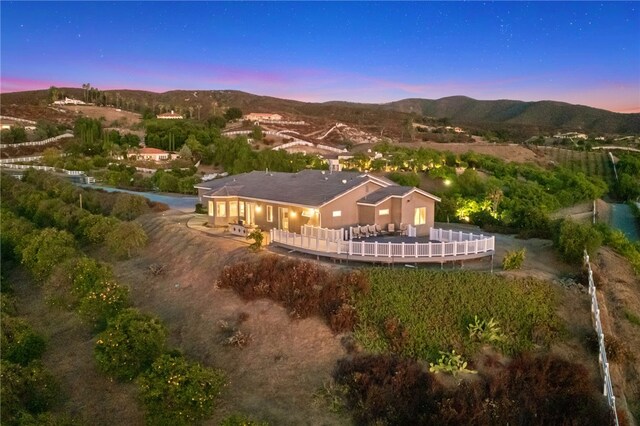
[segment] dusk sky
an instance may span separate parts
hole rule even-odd
[[[530,3],[384,2],[231,3],[117,2],[1,2],[1,92],[7,92],[89,84],[100,89],[137,89],[161,92],[176,89],[236,89],[258,94],[307,101],[340,100],[362,102],[385,102],[412,97],[435,99],[458,94],[480,99],[556,100],[624,112],[640,112],[640,4],[635,2],[534,2]]]

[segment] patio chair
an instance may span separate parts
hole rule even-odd
[[[387,226],[387,232],[392,235],[395,233],[395,224],[393,223],[389,223]]]
[[[376,224],[375,227],[376,236],[377,235],[382,235],[383,233],[382,229],[380,225]]]
[[[376,230],[376,226],[374,225],[369,225],[368,227],[368,231],[371,236],[377,236],[378,234]]]
[[[401,223],[400,226],[400,235],[404,236],[408,235],[408,224],[405,224]]]
[[[366,225],[362,226],[360,226],[360,232],[363,238],[364,237],[369,237],[368,226]]]
[[[351,228],[352,232],[352,238],[354,239],[358,239],[362,236],[360,234],[360,230],[359,226],[357,226]]]

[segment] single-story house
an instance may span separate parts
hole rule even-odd
[[[133,157],[137,159],[156,161],[161,161],[170,159],[170,153],[166,151],[160,149],[148,147],[144,147],[137,150],[132,150],[128,152],[128,157],[131,158]]]
[[[159,119],[183,119],[183,116],[180,114],[176,113],[172,110],[171,112],[167,113],[159,114],[156,116],[158,120]]]
[[[86,105],[86,103],[80,100],[75,99],[66,97],[65,98],[64,100],[58,100],[53,102],[54,105]]]
[[[399,230],[402,223],[415,226],[417,235],[426,236],[434,223],[435,203],[441,201],[438,197],[414,187],[401,186],[387,179],[363,173],[338,171],[305,170],[297,173],[267,172],[257,171],[213,180],[196,185],[200,202],[207,207],[210,225],[223,226],[233,223],[259,226],[262,230],[281,229],[299,233],[303,224],[333,229],[346,228],[357,225],[377,224],[385,228],[391,223]]]
[[[283,117],[279,114],[271,113],[250,113],[250,114],[245,115],[244,120],[255,121],[262,121],[266,120],[271,121],[281,121]]]

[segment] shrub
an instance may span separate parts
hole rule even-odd
[[[46,349],[46,344],[44,338],[39,334],[35,332],[27,322],[19,318],[11,317],[3,313],[1,316],[2,323],[1,332],[1,349],[2,347],[1,358],[13,363],[25,366],[32,361],[40,358]]]
[[[476,373],[476,371],[467,369],[467,362],[463,360],[462,356],[454,350],[450,352],[440,352],[440,357],[436,363],[430,363],[429,371],[435,373],[442,372],[452,374],[454,376],[461,372],[468,373]]]
[[[305,318],[312,315],[322,314],[335,332],[351,330],[357,321],[354,298],[356,293],[365,293],[369,290],[367,275],[359,272],[344,274],[329,274],[327,270],[312,263],[288,259],[277,256],[263,256],[255,263],[241,263],[227,267],[221,273],[218,284],[222,288],[231,288],[244,298],[250,300],[261,297],[267,297],[283,303],[289,310],[290,316],[298,318]]]
[[[116,217],[119,219],[129,221],[134,219],[141,215],[149,212],[149,207],[145,198],[141,196],[124,193],[119,193],[111,211],[111,215]]]
[[[207,211],[201,203],[196,203],[195,206],[195,213],[200,214],[207,214]]]
[[[255,241],[248,247],[253,251],[259,251],[261,248],[263,243],[264,237],[264,236],[259,228],[256,228],[248,234],[246,238],[248,239],[252,239]]]
[[[352,412],[356,424],[389,424],[398,425],[437,424],[437,403],[441,390],[437,383],[417,362],[392,356],[359,355],[351,359],[339,360],[333,374],[336,384],[347,386],[346,405]]]
[[[601,245],[603,238],[600,232],[594,227],[590,225],[579,224],[570,220],[564,220],[560,226],[557,237],[555,240],[556,246],[562,258],[568,262],[578,264],[582,262],[584,250],[586,249],[589,255],[593,255]]]
[[[168,355],[162,355],[152,364],[151,369],[141,375],[138,380],[141,399],[146,409],[148,424],[168,425],[190,425],[201,421],[211,416],[215,407],[215,402],[225,384],[225,379],[222,372],[191,363],[182,358]]]
[[[493,318],[489,319],[489,321],[481,320],[476,315],[474,318],[474,322],[468,325],[469,336],[473,339],[485,343],[499,342],[505,339],[505,337],[501,331],[497,321]]]
[[[109,376],[126,381],[134,379],[143,371],[149,368],[153,362],[164,350],[167,331],[159,319],[141,313],[134,309],[128,309],[123,311],[109,323],[107,329],[97,337],[94,353],[99,368]]]
[[[502,264],[504,270],[511,270],[520,269],[525,259],[526,250],[527,249],[523,248],[519,250],[507,251],[503,259]]]

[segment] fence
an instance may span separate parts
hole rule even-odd
[[[295,141],[287,143],[284,144],[273,148],[274,151],[290,148],[296,146],[309,146],[313,147],[314,145],[313,143],[300,140],[295,140]]]
[[[18,157],[10,158],[6,158],[0,159],[0,164],[4,164],[17,163],[26,162],[39,161],[42,157],[42,155],[38,155],[34,156]]]
[[[315,236],[299,234],[274,228],[270,232],[270,242],[310,251],[330,256],[343,256],[358,257],[367,261],[383,260],[383,258],[398,258],[409,261],[418,261],[428,259],[435,261],[455,260],[454,257],[464,256],[468,258],[493,254],[495,247],[495,237],[487,237],[471,240],[444,242],[412,243],[372,242],[347,240],[349,241],[332,241],[327,238],[322,238],[319,234]],[[430,228],[431,236],[440,234],[442,230]]]
[[[615,396],[613,392],[613,385],[610,374],[609,365],[607,359],[604,335],[600,318],[600,313],[597,300],[595,284],[593,278],[593,274],[589,260],[589,257],[585,249],[584,254],[584,261],[588,269],[589,293],[591,297],[591,304],[592,320],[597,334],[599,346],[599,362],[604,382],[604,386],[603,393],[606,398],[609,405],[613,412],[615,422],[615,426],[619,425],[616,408],[615,400]]]
[[[0,119],[10,120],[13,121],[22,122],[35,125],[36,123],[35,121],[19,118],[1,115],[0,114]]]
[[[332,242],[344,241],[344,231],[341,229],[332,229],[316,227],[309,225],[303,225],[301,229],[301,235],[310,237],[315,238],[323,239]]]
[[[83,175],[86,173],[82,171],[69,170],[63,169],[58,169],[54,167],[46,166],[31,165],[15,164],[4,164],[3,162],[2,167],[3,168],[22,170],[32,169],[54,172],[60,172],[64,173],[68,175]]]
[[[45,145],[56,141],[61,139],[74,137],[74,135],[70,133],[66,133],[61,135],[50,138],[40,141],[29,142],[12,144],[0,144],[0,148],[17,147],[32,146],[36,146]]]

